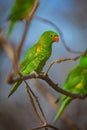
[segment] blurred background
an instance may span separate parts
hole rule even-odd
[[[85,51],[87,48],[87,1],[85,0],[41,0],[37,11],[35,15],[40,16],[49,20],[55,23],[59,28],[63,34],[63,37],[68,47],[76,51]],[[0,130],[25,130],[33,128],[40,125],[39,124],[35,115],[32,108],[31,104],[25,91],[24,85],[21,85],[13,95],[8,99],[7,97],[12,86],[7,84],[6,80],[9,72],[11,68],[11,62],[4,51],[2,47],[0,45]],[[79,100],[75,100],[68,106],[64,112],[62,117],[56,122],[53,124],[53,120],[56,113],[58,109],[58,104],[53,103],[55,100],[60,94],[57,93],[52,89],[44,82],[40,80],[36,81],[33,80],[33,83],[29,81],[30,85],[32,89],[38,97],[40,101],[42,107],[49,123],[55,125],[56,126],[61,130],[87,130],[87,99],[83,100],[84,101]],[[42,33],[47,30],[52,30],[56,31],[55,28],[50,25],[40,21],[38,19],[34,18],[33,19],[26,37],[25,43],[22,50],[21,59],[22,59],[24,54],[28,48],[35,44]],[[59,84],[61,88],[70,70],[77,64],[79,60],[77,61],[68,61],[64,63],[59,64],[55,64],[50,70],[49,74],[50,78],[52,78],[54,82]],[[55,59],[59,59],[69,57],[73,57],[77,55],[72,53],[71,53],[66,50],[61,40],[61,35],[60,38],[60,42],[57,44],[53,43],[53,49],[51,58],[48,60],[43,70],[44,72],[51,61]],[[2,1],[0,0],[0,28],[4,28],[3,29],[5,33],[8,28],[9,22],[8,23],[7,18],[9,15],[10,10],[14,0],[7,0],[9,1],[4,0]],[[18,45],[21,39],[23,33],[25,22],[23,21],[24,22],[19,22],[15,27],[9,40],[10,41],[16,46]]]

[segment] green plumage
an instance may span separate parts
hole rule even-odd
[[[9,28],[7,33],[7,37],[9,37],[11,33],[16,22],[17,22],[26,18],[27,18],[27,17],[30,13],[33,7],[36,0],[15,0],[15,3],[14,3],[10,12],[10,14],[8,18],[9,21],[10,19],[10,23]]]
[[[41,71],[43,68],[47,60],[51,55],[52,49],[52,43],[55,42],[55,38],[59,38],[58,37],[57,33],[56,33],[52,31],[47,31],[43,33],[40,38],[38,42],[26,52],[26,53],[23,60],[22,61],[20,66],[20,70],[19,70],[22,74],[23,75],[29,74],[30,73],[34,71],[39,72],[37,73],[41,72]],[[16,82],[10,92],[9,96],[12,95],[21,83],[22,82]]]
[[[84,96],[87,95],[87,52],[83,55],[85,56],[82,56],[78,65],[72,70],[71,71],[68,76],[64,84],[63,89],[69,92],[76,94],[80,94]],[[62,95],[59,100],[59,102],[61,105],[56,115],[54,120],[57,120],[59,118],[66,107],[71,101],[72,100],[71,97],[70,97],[63,95]]]

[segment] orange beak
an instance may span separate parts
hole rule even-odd
[[[57,35],[54,39],[54,42],[59,42],[59,37]]]

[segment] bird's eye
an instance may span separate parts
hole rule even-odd
[[[51,33],[50,35],[51,39],[53,36]]]

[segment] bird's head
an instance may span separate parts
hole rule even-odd
[[[49,31],[44,32],[41,37],[41,38],[44,44],[45,41],[46,46],[47,44],[50,45],[54,42],[59,42],[59,37],[57,33],[53,31],[49,30]]]

